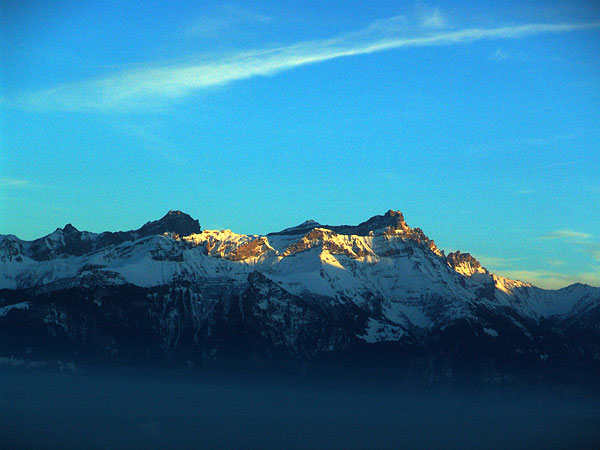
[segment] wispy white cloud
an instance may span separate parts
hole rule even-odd
[[[510,58],[510,53],[502,49],[498,48],[497,48],[490,58],[490,60],[497,61],[502,61]]]
[[[67,84],[23,95],[16,100],[16,106],[33,110],[119,112],[150,111],[162,108],[172,102],[180,100],[199,91],[258,76],[269,76],[304,65],[313,64],[339,58],[367,54],[400,48],[451,45],[483,40],[516,39],[542,33],[559,33],[600,27],[600,22],[580,23],[530,24],[493,28],[472,28],[457,30],[438,30],[426,29],[425,24],[417,31],[409,31],[401,26],[402,19],[395,17],[383,21],[379,21],[358,32],[343,34],[331,39],[307,41],[281,47],[248,51],[207,59],[199,63],[175,65],[149,65],[116,73],[105,77]]]
[[[587,160],[572,160],[574,161],[569,161],[558,163],[547,165],[541,166],[536,169],[547,169],[559,167],[567,166],[584,163]]]
[[[515,279],[530,283],[536,286],[548,289],[558,289],[576,283],[582,283],[594,286],[600,286],[600,270],[580,273],[576,274],[570,274],[546,270],[504,270],[502,275],[512,279]]]
[[[11,196],[6,195],[9,191],[12,193],[23,192],[31,190],[40,189],[51,189],[55,186],[44,183],[37,181],[33,181],[26,179],[21,178],[5,177],[0,177],[0,187],[4,192],[1,199],[6,200]],[[20,200],[21,197],[12,196],[13,199],[19,198]]]
[[[220,7],[223,12],[227,15],[234,20],[240,21],[253,22],[269,22],[273,19],[271,16],[259,13],[247,7],[242,6],[238,4],[222,4]]]
[[[576,248],[580,252],[591,256],[595,261],[600,261],[600,242],[596,237],[589,233],[570,230],[560,230],[548,234],[541,237],[541,239],[552,240],[562,240],[565,244]]]
[[[578,271],[569,270],[569,265],[565,260],[559,259],[550,259],[546,261],[548,265],[548,269],[536,269],[534,270],[522,269],[522,258],[516,258],[512,257],[506,258],[476,255],[476,259],[485,267],[492,272],[509,278],[530,283],[536,286],[547,289],[558,289],[576,283],[583,283],[595,286],[600,286],[600,267],[594,262],[588,265],[586,269]],[[588,243],[589,249],[585,253],[591,253],[595,250],[598,253],[595,259],[600,262],[600,245],[592,241]],[[577,245],[583,249],[583,243]],[[570,232],[566,234],[570,237]]]
[[[547,259],[548,268],[537,269],[533,270],[519,268],[521,258],[503,258],[483,256],[476,256],[482,265],[494,273],[510,278],[530,283],[536,286],[547,289],[558,289],[576,283],[583,283],[595,286],[600,286],[600,266],[595,262],[590,262],[584,270],[573,270],[581,267],[571,267],[564,259]],[[569,245],[573,245],[581,251],[592,255],[595,260],[600,262],[600,243],[594,241],[592,236],[585,233],[573,232],[569,230],[560,230],[553,239],[564,239]]]
[[[518,258],[505,258],[489,256],[479,256],[479,254],[476,258],[483,266],[489,269],[499,268],[506,267],[512,267]]]
[[[590,242],[582,242],[577,244],[582,252],[592,256],[596,261],[600,261],[600,242],[596,241]]]
[[[522,189],[517,191],[517,194],[524,195],[529,195],[534,193],[538,191],[535,189]]]
[[[600,286],[600,268],[594,262],[585,270],[577,272],[568,272],[568,265],[565,260],[555,259],[550,259],[547,262],[551,270],[542,269],[530,270],[518,268],[521,258],[504,258],[484,256],[477,256],[477,258],[483,266],[494,273],[510,278],[530,283],[536,286],[547,289],[558,289],[576,283],[583,283],[595,286]],[[566,270],[564,273],[559,270]]]
[[[269,16],[257,13],[248,8],[243,7],[239,5],[226,4],[222,4],[209,14],[194,18],[187,23],[184,29],[185,34],[191,37],[221,36],[223,32],[231,33],[233,28],[244,24],[267,23],[271,21],[271,17]]]
[[[4,178],[0,178],[0,188],[24,188],[30,186],[30,184],[29,180],[13,178],[3,177]]]
[[[564,240],[579,239],[589,239],[593,236],[591,234],[587,233],[565,229],[549,233],[549,234],[542,236],[542,239],[560,239]]]
[[[449,21],[447,17],[442,13],[439,7],[431,7],[423,3],[418,3],[416,6],[416,11],[419,21],[419,23],[422,27],[427,28],[439,29],[447,27],[449,25]]]
[[[213,35],[227,28],[231,24],[228,20],[218,17],[203,16],[195,19],[190,23],[185,26],[185,35],[193,37],[203,37]]]

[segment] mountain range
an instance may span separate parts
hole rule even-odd
[[[491,273],[468,253],[454,252],[446,255],[421,229],[408,226],[401,212],[392,210],[356,225],[323,225],[313,221],[264,235],[237,234],[229,230],[202,230],[198,221],[180,211],[170,211],[162,218],[131,231],[95,233],[80,231],[70,224],[34,241],[24,241],[12,235],[0,235],[0,359],[5,365],[66,363],[181,367],[231,371],[262,371],[297,376],[351,372],[376,377],[435,382],[533,383],[546,382],[598,387],[600,371],[600,288],[576,284],[557,290],[547,290]]]

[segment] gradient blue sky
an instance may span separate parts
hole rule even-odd
[[[330,224],[357,223],[391,208],[402,210],[409,225],[419,226],[445,250],[471,251],[491,271],[548,287],[559,287],[578,281],[600,286],[600,7],[593,2],[445,2],[441,4],[357,1],[212,3],[202,2],[14,2],[2,2],[0,121],[0,232],[32,240],[70,222],[78,228],[94,231],[132,229],[178,208],[199,219],[203,228],[226,228],[245,233],[267,233],[311,219]]]

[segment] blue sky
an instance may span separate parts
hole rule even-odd
[[[591,2],[443,2],[305,2],[201,2],[72,2],[4,2],[2,6],[0,112],[0,232],[32,240],[70,222],[80,229],[98,231],[136,228],[177,208],[199,219],[203,228],[226,228],[245,233],[267,233],[311,219],[330,224],[357,223],[391,208],[403,211],[409,226],[419,226],[445,250],[470,252],[496,273],[555,288],[579,281],[600,286],[600,8]]]

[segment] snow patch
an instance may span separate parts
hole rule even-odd
[[[496,338],[498,337],[498,333],[495,329],[489,328],[484,328],[483,331],[490,336]]]
[[[29,309],[30,305],[30,302],[21,302],[15,304],[9,305],[2,307],[0,307],[0,317],[7,316],[8,312],[14,309],[20,310],[24,310]]]

